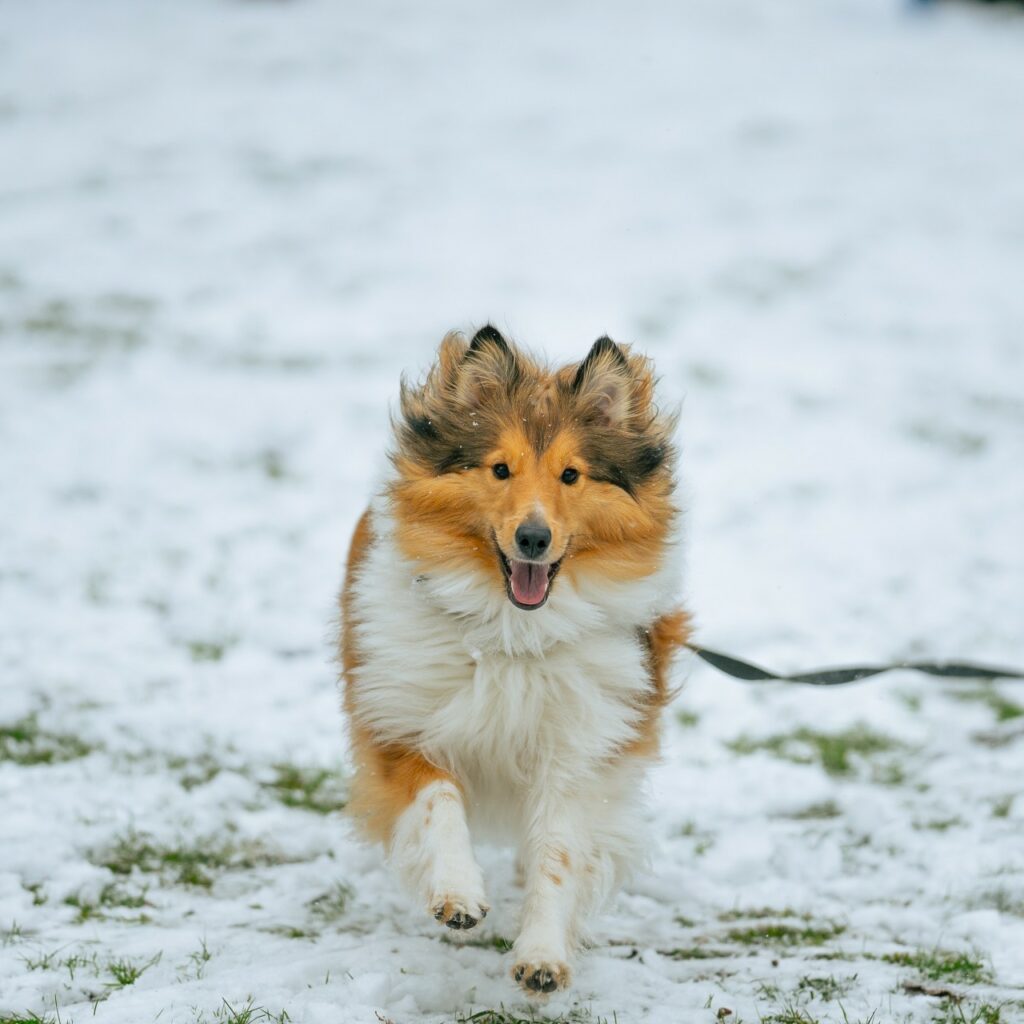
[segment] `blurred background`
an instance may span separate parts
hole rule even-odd
[[[0,1009],[122,1020],[228,1020],[222,999],[303,1021],[444,1019],[515,998],[495,950],[445,948],[329,812],[344,802],[343,747],[331,657],[335,597],[348,536],[380,473],[399,374],[422,372],[443,332],[490,322],[553,361],[578,360],[602,332],[650,353],[661,372],[664,402],[679,403],[689,562],[681,583],[703,641],[784,669],[916,655],[1024,661],[1024,19],[1019,5],[883,0],[370,4],[201,1],[6,4],[0,19],[0,761]],[[655,789],[653,873],[622,897],[566,1013],[710,1021],[722,1007],[748,1021],[792,1011],[838,1021],[804,953],[728,938],[724,915],[763,908],[824,917],[873,961],[845,964],[846,1002],[863,1019],[945,1020],[961,1002],[905,991],[907,976],[1014,1019],[1024,968],[1020,697],[1005,687],[973,692],[905,676],[831,695],[748,690],[693,665]],[[207,886],[177,875],[150,849],[208,851]],[[929,976],[921,950],[976,958],[976,973]],[[327,883],[348,888],[335,919],[311,911]],[[853,761],[832,772],[822,754],[830,736],[844,737]],[[114,985],[110,962],[150,963],[138,980]],[[217,953],[202,972],[186,968],[204,935]],[[512,885],[498,933],[512,934]]]

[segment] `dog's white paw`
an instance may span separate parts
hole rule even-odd
[[[512,969],[512,977],[530,997],[545,996],[555,991],[567,988],[571,982],[571,972],[567,964],[556,958],[547,958],[539,955],[519,958]]]
[[[490,907],[482,899],[470,897],[454,891],[435,892],[430,901],[429,910],[436,920],[455,930],[467,930],[472,928],[481,920],[486,917]]]

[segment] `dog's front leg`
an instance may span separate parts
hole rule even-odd
[[[521,853],[525,890],[521,931],[515,943],[513,977],[529,995],[545,994],[568,986],[571,979],[569,963],[578,943],[582,919],[593,902],[602,872],[590,829],[572,798],[562,799],[545,792],[532,818],[527,838]]]
[[[453,929],[470,929],[488,913],[482,875],[473,853],[462,793],[451,777],[441,777],[423,785],[395,822],[390,845],[391,858],[400,873],[425,902],[428,911],[439,921]]]

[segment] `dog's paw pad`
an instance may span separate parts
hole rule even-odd
[[[519,961],[514,967],[512,973],[513,979],[530,995],[545,995],[568,986],[570,982],[570,971],[566,964],[556,961]]]
[[[436,920],[453,930],[468,930],[476,926],[479,921],[486,917],[489,909],[487,905],[475,901],[467,900],[458,897],[451,896],[432,901],[431,912]]]

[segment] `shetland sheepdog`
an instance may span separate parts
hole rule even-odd
[[[354,771],[350,807],[366,836],[384,843],[389,859],[424,909],[447,929],[471,929],[488,914],[489,901],[472,845],[474,836],[496,836],[516,845],[524,895],[521,925],[513,950],[512,978],[531,996],[568,987],[572,963],[593,912],[645,852],[641,790],[645,768],[657,755],[659,718],[670,695],[670,661],[688,636],[688,618],[675,599],[680,577],[673,417],[655,406],[653,367],[645,357],[602,336],[581,362],[554,369],[541,365],[488,324],[468,341],[457,332],[444,337],[427,377],[416,385],[403,379],[386,481],[355,528],[343,587],[341,654]]]

